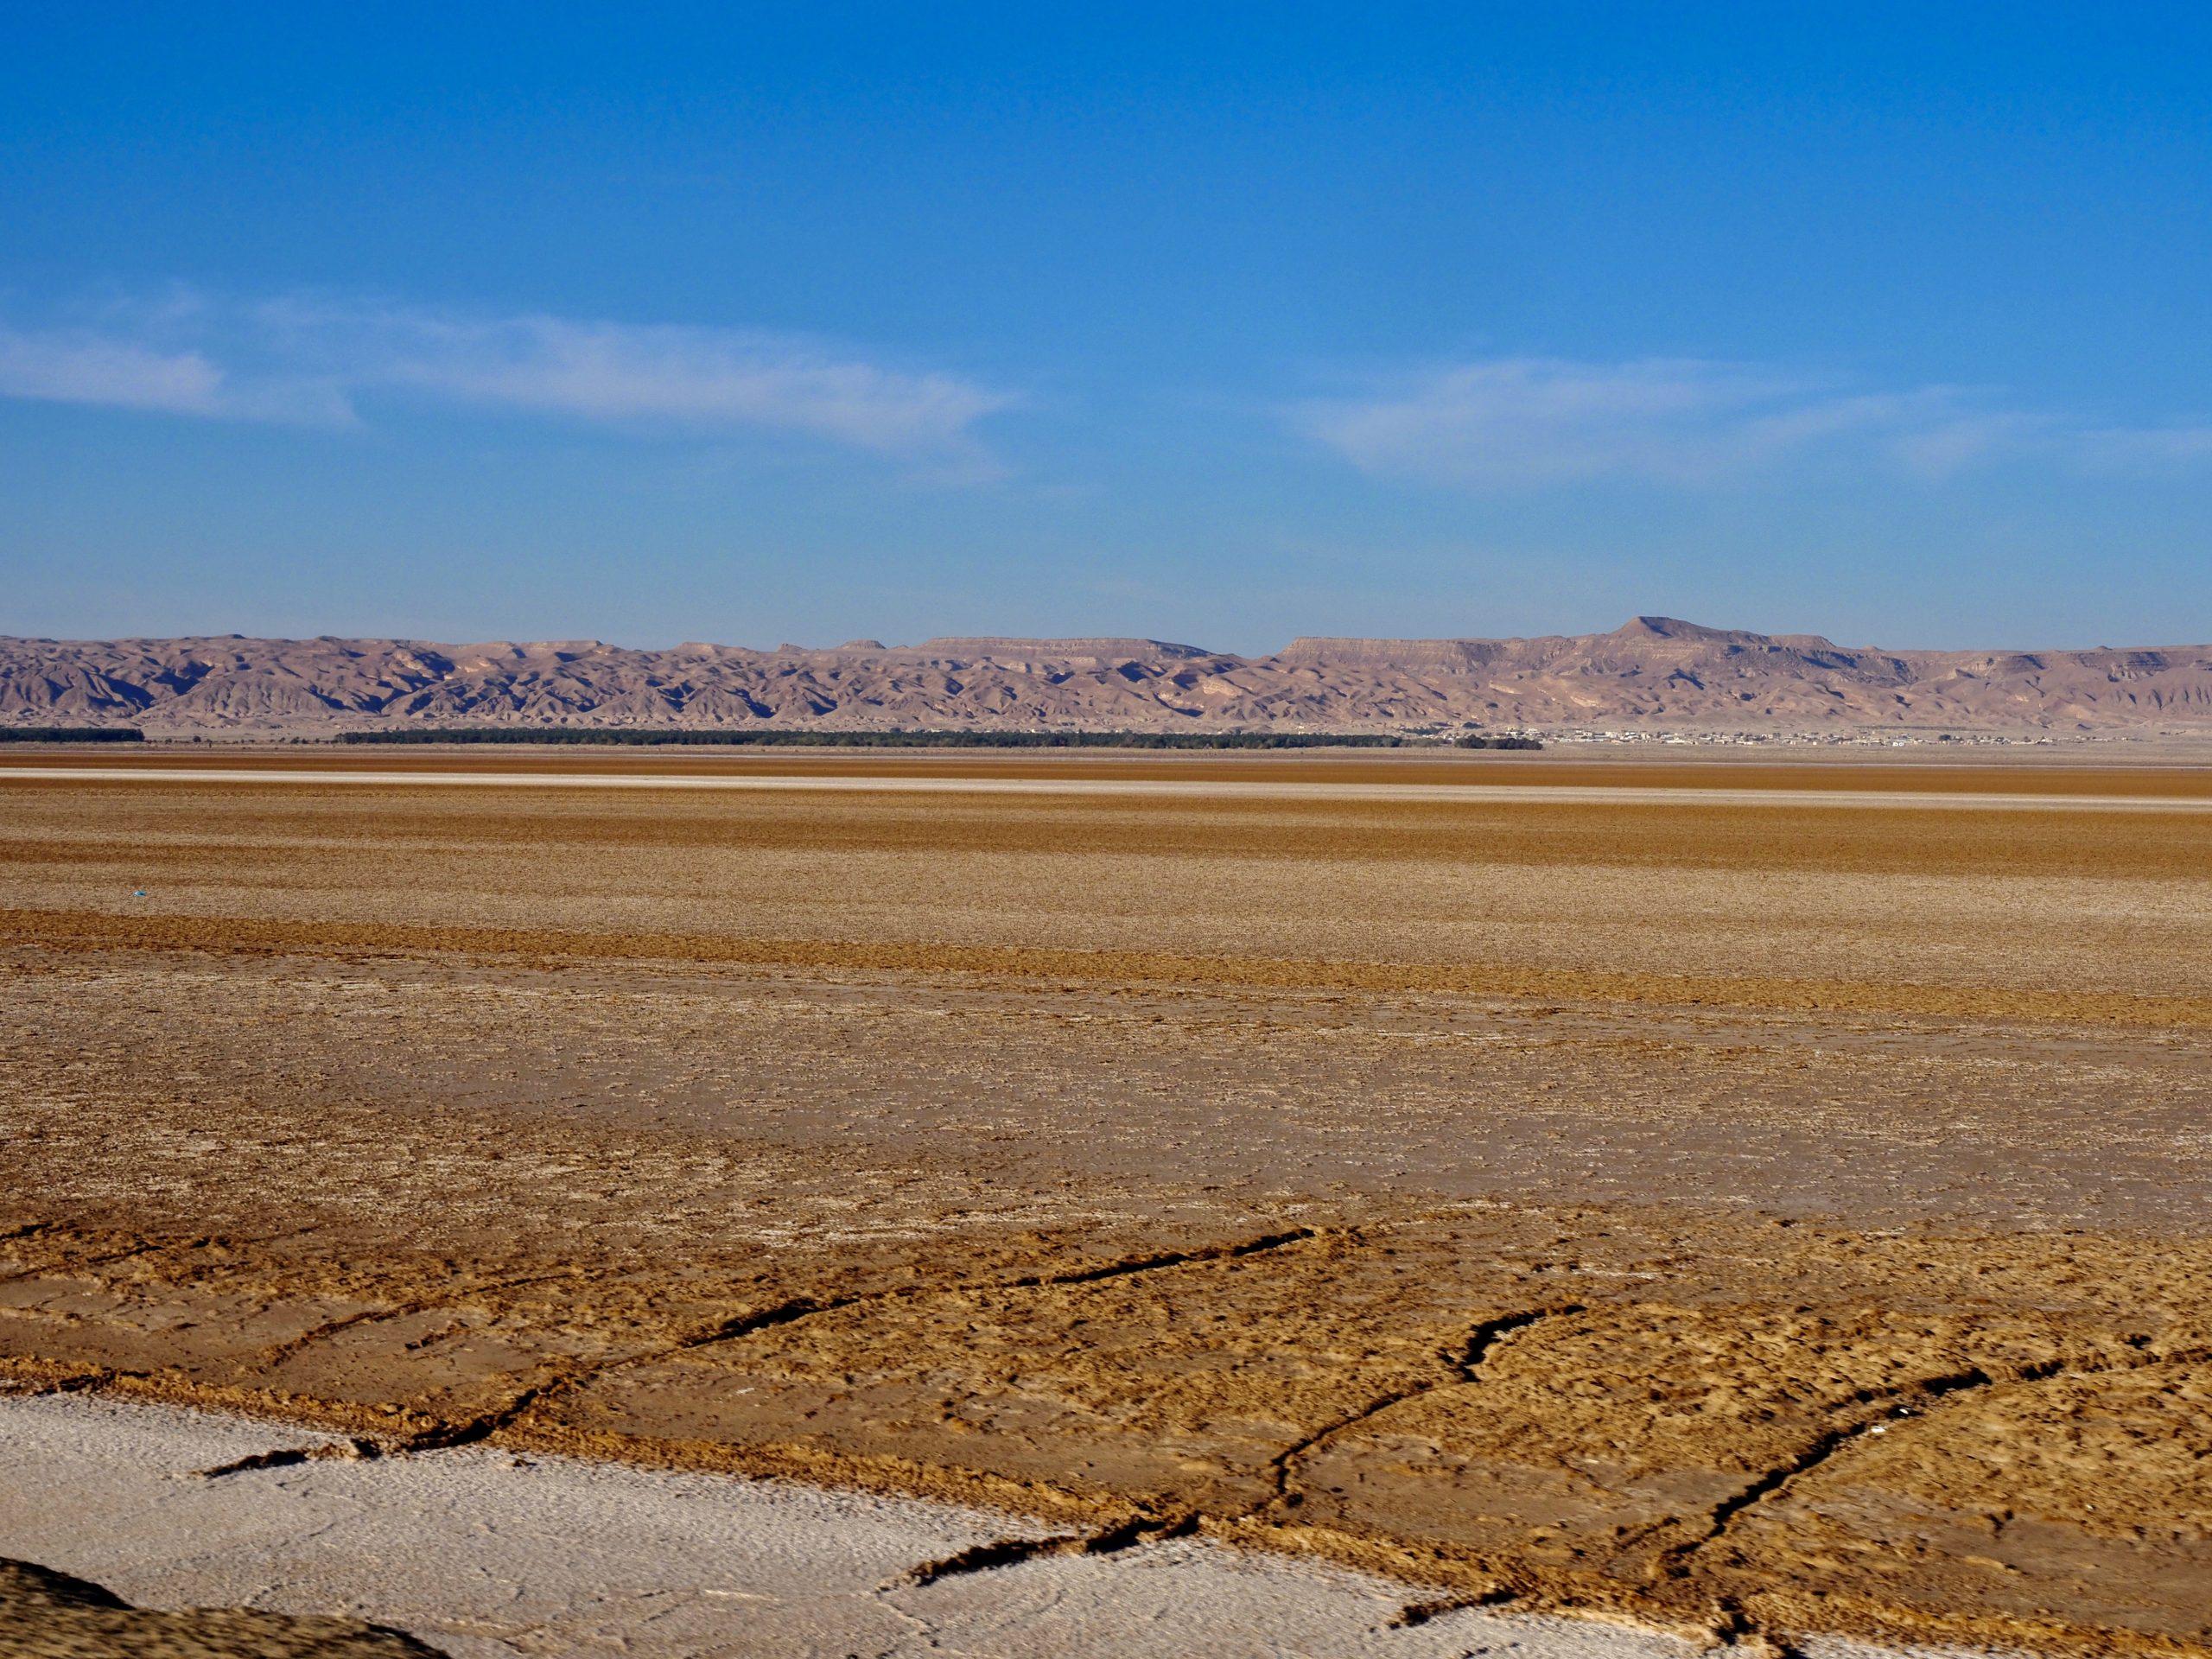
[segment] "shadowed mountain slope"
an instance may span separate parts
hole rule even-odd
[[[390,639],[199,638],[92,642],[0,638],[0,724],[139,725],[152,734],[311,735],[398,724],[541,727],[982,728],[1394,730],[1414,727],[1665,728],[1747,732],[1839,732],[1868,728],[2029,731],[2212,731],[2212,646],[2029,652],[1892,652],[1642,616],[1606,634],[1500,639],[1301,638],[1272,656],[1249,658],[1150,639],[942,638],[905,647],[862,639],[822,650],[783,644],[771,652],[694,642],[652,652],[587,641],[441,645]]]

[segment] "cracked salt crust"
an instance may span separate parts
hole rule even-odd
[[[1443,1659],[1486,1652],[1533,1659],[1688,1659],[1688,1643],[1621,1626],[1458,1611],[1395,1627],[1404,1588],[1361,1573],[1254,1557],[1186,1540],[1103,1555],[1038,1555],[986,1572],[925,1578],[918,1563],[1005,1541],[1007,1517],[954,1506],[823,1491],[785,1483],[646,1471],[462,1449],[366,1462],[306,1456],[206,1480],[195,1473],[282,1449],[305,1453],[343,1446],[335,1438],[242,1418],[71,1395],[0,1398],[0,1556],[33,1560],[103,1583],[139,1605],[240,1605],[288,1612],[344,1613],[404,1629],[461,1659],[620,1654],[629,1659],[735,1659],[863,1654],[881,1659],[951,1650],[978,1659],[1183,1659],[1198,1651],[1224,1659]]]

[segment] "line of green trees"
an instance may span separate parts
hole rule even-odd
[[[1433,747],[1449,745],[1465,748],[1538,749],[1539,741],[1522,737],[1471,735],[1452,740],[1385,735],[1262,733],[1167,733],[1070,731],[870,731],[641,729],[638,728],[385,728],[343,733],[337,741],[353,744],[544,744],[626,746],[840,747],[897,748],[1112,748],[1176,750]]]
[[[89,743],[143,741],[143,733],[134,728],[0,727],[0,742]]]

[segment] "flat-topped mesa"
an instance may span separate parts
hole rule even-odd
[[[1193,645],[1140,638],[1032,639],[985,636],[945,636],[932,638],[896,653],[935,658],[979,658],[1003,664],[1037,662],[1108,664],[1124,661],[1184,661],[1215,658],[1224,655]]]
[[[1455,674],[1471,673],[1496,663],[1530,642],[1520,640],[1433,639],[1397,639],[1350,637],[1299,637],[1264,662],[1309,669],[1345,668],[1371,671]]]

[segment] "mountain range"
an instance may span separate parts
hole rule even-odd
[[[1640,617],[1608,633],[1503,639],[1302,638],[1269,656],[1248,657],[1146,639],[936,638],[910,647],[860,639],[834,647],[762,650],[697,643],[648,651],[588,641],[441,645],[401,639],[188,638],[88,642],[0,637],[0,725],[132,725],[154,736],[314,736],[397,726],[909,728],[1261,729],[1343,732],[1653,730],[1745,734],[2212,732],[2212,646],[1939,652],[1845,647],[1817,636],[1716,629],[1662,617]]]

